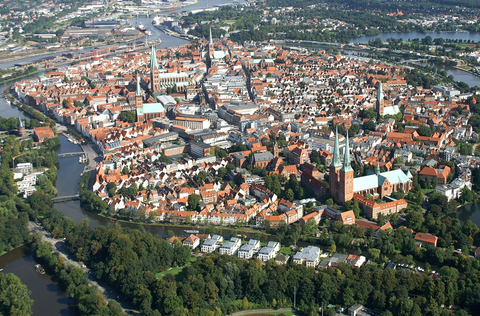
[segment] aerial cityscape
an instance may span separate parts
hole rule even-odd
[[[0,303],[0,315],[120,315],[173,316],[269,315],[454,316],[479,315],[480,301],[480,3],[475,0],[322,0],[179,0],[145,1],[0,0]]]

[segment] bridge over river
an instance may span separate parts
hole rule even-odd
[[[74,195],[64,196],[56,197],[51,200],[55,203],[60,203],[75,200],[79,200],[80,198],[78,193]]]
[[[61,158],[77,156],[80,156],[86,154],[83,152],[71,152],[69,153],[64,153],[58,154],[58,157]]]

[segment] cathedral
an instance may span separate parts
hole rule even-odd
[[[371,172],[365,176],[354,178],[354,171],[351,166],[348,132],[346,136],[345,153],[343,163],[341,161],[339,149],[338,129],[335,136],[333,160],[329,168],[329,175],[330,193],[333,199],[338,203],[343,205],[348,201],[352,200],[354,194],[359,194],[363,196],[369,194],[376,198],[382,198],[400,190],[407,192],[411,190],[413,185],[411,172],[406,173],[399,169],[381,173],[378,163],[375,173]]]
[[[152,118],[161,117],[165,116],[165,108],[161,103],[155,102],[155,100],[149,97],[146,98],[146,102],[144,102],[144,98],[142,90],[140,86],[140,78],[137,73],[136,83],[135,100],[135,106],[136,112],[137,122],[143,122]],[[154,46],[152,46],[150,61],[150,90],[154,97],[156,92],[160,92],[161,87],[160,78],[160,74],[156,57],[156,51]]]

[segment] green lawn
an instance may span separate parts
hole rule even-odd
[[[435,191],[435,189],[422,189],[422,192],[424,195]]]
[[[172,268],[169,270],[167,270],[160,273],[157,273],[156,276],[158,279],[162,279],[166,274],[170,273],[175,276],[176,275],[180,273],[183,269],[184,268]]]
[[[156,274],[157,279],[162,279],[166,274],[170,273],[174,276],[175,276],[182,272],[184,268],[189,266],[190,265],[198,259],[197,257],[192,257],[188,260],[190,261],[183,267],[178,267],[169,269],[171,270],[166,270],[162,272]]]
[[[458,66],[458,68],[468,71],[472,70],[472,67],[470,66]]]
[[[277,315],[278,315],[282,314],[282,312],[261,312],[260,314]],[[292,312],[283,312],[283,313],[284,314],[288,316],[295,316],[298,315]],[[249,314],[252,315],[256,315],[260,313],[255,313],[253,314]],[[248,314],[244,316],[249,316]]]
[[[291,247],[289,246],[281,246],[281,248],[279,252],[287,256],[290,256],[293,252]]]

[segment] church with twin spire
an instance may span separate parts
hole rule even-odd
[[[412,189],[413,184],[410,172],[405,173],[399,169],[381,173],[378,163],[376,173],[370,172],[365,176],[355,178],[353,169],[351,166],[351,158],[350,153],[348,131],[346,137],[345,152],[342,163],[339,149],[338,128],[335,135],[333,159],[329,169],[329,178],[330,192],[331,196],[335,202],[343,205],[347,202],[353,199],[355,193],[363,196],[367,195],[371,195],[375,198],[382,198],[390,195],[395,192],[402,190],[406,193]]]

